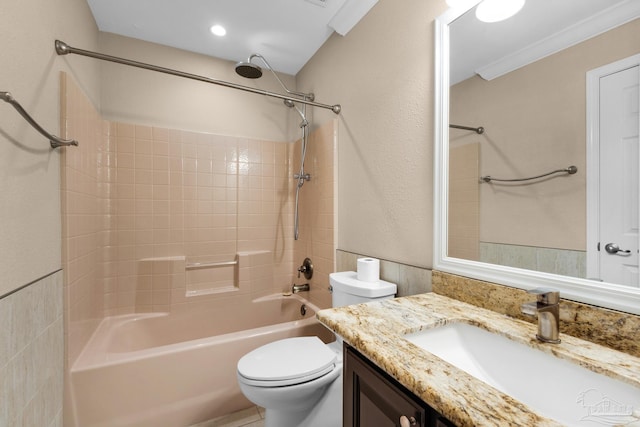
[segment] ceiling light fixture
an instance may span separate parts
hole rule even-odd
[[[525,3],[525,0],[484,0],[476,7],[476,17],[481,21],[489,23],[498,22],[504,20],[513,16],[521,10]]]
[[[219,25],[216,24],[216,25],[211,26],[210,30],[212,34],[216,35],[221,37],[226,35],[226,30],[223,26]]]

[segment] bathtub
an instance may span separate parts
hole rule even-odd
[[[76,426],[87,427],[176,427],[187,426],[252,406],[241,393],[236,381],[236,366],[240,357],[263,344],[288,337],[317,335],[325,342],[333,341],[333,335],[315,319],[316,307],[298,295],[272,295],[244,304],[229,305],[216,308],[182,313],[156,313],[115,316],[104,319],[71,369],[70,376],[71,408]]]

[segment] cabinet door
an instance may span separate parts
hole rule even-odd
[[[344,378],[344,410],[343,427],[401,427],[400,419],[404,416],[408,422],[415,420],[411,427],[424,427],[427,419],[426,405],[413,397],[408,390],[404,389],[391,378],[349,347],[345,347]]]

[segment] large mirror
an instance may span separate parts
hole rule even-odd
[[[476,3],[466,9],[450,9],[436,21],[436,98],[435,229],[434,268],[445,271],[527,289],[539,286],[556,287],[567,298],[640,315],[640,277],[638,265],[640,209],[638,136],[640,129],[638,103],[640,88],[640,3],[636,0],[527,0],[523,8],[514,16],[501,22],[481,22],[476,15]]]

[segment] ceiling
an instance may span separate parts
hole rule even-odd
[[[594,36],[636,18],[640,15],[640,1],[636,0],[527,0],[522,10],[514,16],[504,21],[493,23],[484,23],[476,19],[474,10],[463,15],[451,24],[451,83],[454,84],[478,74],[489,80],[507,72]],[[484,72],[493,66],[499,69]]]
[[[245,61],[253,52],[263,55],[275,70],[294,76],[334,32],[344,35],[376,4],[377,0],[149,0],[87,0],[100,31],[113,33],[236,62]],[[209,29],[215,24],[223,25],[228,33],[223,37],[214,36]]]

